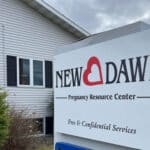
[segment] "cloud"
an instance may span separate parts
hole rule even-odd
[[[150,22],[150,0],[108,0],[110,1],[102,0],[53,0],[46,0],[44,1],[49,1],[49,3],[59,11],[90,32],[93,33],[101,32],[107,30],[123,25],[137,21],[142,20],[149,22]]]

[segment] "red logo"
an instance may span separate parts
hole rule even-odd
[[[86,85],[91,86],[102,84],[103,84],[102,70],[100,62],[97,58],[93,56],[94,57],[91,57],[88,61],[87,65],[87,69],[85,71],[83,75],[83,80]],[[89,76],[92,72],[92,66],[95,65],[96,65],[98,69],[100,80],[96,81],[89,81]]]

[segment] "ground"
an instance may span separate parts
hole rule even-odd
[[[37,137],[36,140],[35,144],[33,144],[31,148],[28,150],[53,150],[53,137],[51,136],[49,137]]]

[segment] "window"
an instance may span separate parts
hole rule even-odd
[[[44,132],[43,118],[36,118],[38,119],[33,119],[34,123],[35,121],[36,129],[36,133],[39,134],[43,134]]]
[[[19,77],[18,81],[18,85],[21,86],[44,86],[44,72],[43,61],[29,59],[19,58],[18,61],[18,70],[19,68],[18,77]]]
[[[39,88],[43,87],[48,88],[53,88],[53,65],[52,61],[42,60],[36,60],[25,58],[23,58],[15,56],[11,56],[7,55],[6,59],[7,67],[7,86],[11,86],[28,87],[35,87]]]
[[[28,59],[19,59],[19,84],[22,85],[30,85],[30,63]]]
[[[41,61],[33,60],[33,84],[36,85],[40,86],[43,85],[43,62]]]

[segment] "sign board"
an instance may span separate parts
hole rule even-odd
[[[108,41],[82,48],[55,56],[54,72],[55,108],[55,131],[61,133],[72,135],[98,141],[100,141],[125,146],[144,150],[149,149],[150,131],[150,53],[150,30],[141,32],[118,38]]]

